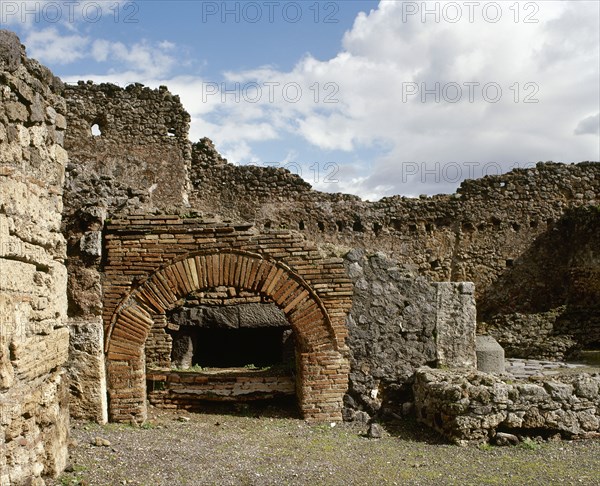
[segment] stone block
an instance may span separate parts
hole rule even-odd
[[[70,413],[73,418],[92,421],[102,424],[107,422],[107,397],[104,352],[103,348],[104,340],[103,324],[101,317],[83,320],[70,320],[69,325],[70,336],[69,349],[69,360],[67,366],[70,383]]]
[[[476,310],[474,290],[473,284],[468,282],[453,283],[448,281],[435,284],[437,288],[436,330],[436,349],[438,366],[465,368],[475,368],[477,360],[475,346],[476,320]]]
[[[99,231],[91,231],[86,233],[81,237],[80,244],[80,249],[83,254],[88,256],[95,257],[101,257],[102,253],[102,233]]]
[[[481,335],[476,337],[477,370],[480,371],[490,373],[503,373],[505,370],[505,357],[504,350],[492,336],[485,336]]]

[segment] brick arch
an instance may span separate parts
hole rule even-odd
[[[231,287],[269,297],[283,311],[296,335],[297,345],[298,397],[300,408],[305,418],[319,420],[341,420],[341,401],[348,382],[348,361],[338,348],[339,340],[327,311],[316,291],[299,275],[282,262],[265,259],[262,255],[240,250],[226,250],[190,254],[156,271],[120,302],[113,314],[107,333],[105,348],[109,381],[110,415],[112,420],[119,421],[126,420],[143,421],[146,415],[145,404],[145,384],[144,343],[153,324],[153,315],[162,314],[178,306],[189,293],[222,286]]]

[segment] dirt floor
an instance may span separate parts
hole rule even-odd
[[[277,409],[239,406],[231,410],[219,409],[203,413],[171,412],[151,409],[149,422],[141,427],[112,424],[103,426],[73,422],[68,471],[53,484],[60,485],[145,485],[150,486],[209,485],[485,485],[600,485],[600,440],[544,442],[527,441],[512,447],[475,446],[460,447],[446,443],[435,434],[410,420],[386,426],[383,438],[373,439],[365,437],[366,425],[346,424],[309,425],[287,412]]]

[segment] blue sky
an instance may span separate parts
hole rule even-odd
[[[182,101],[192,116],[191,140],[208,135],[231,163],[284,166],[299,173],[319,190],[354,193],[371,200],[394,194],[416,195],[450,192],[465,178],[497,173],[547,160],[570,162],[600,159],[600,1],[553,1],[450,2],[426,1],[241,1],[126,1],[0,0],[0,27],[17,31],[31,56],[39,60],[68,82],[86,79],[115,82],[121,85],[136,81],[155,87],[165,83]]]

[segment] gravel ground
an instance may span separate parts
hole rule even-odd
[[[150,486],[209,485],[473,485],[582,485],[600,485],[600,441],[594,440],[522,443],[513,447],[472,446],[462,447],[447,444],[436,435],[412,421],[387,426],[381,439],[368,439],[364,433],[367,427],[350,424],[310,425],[279,410],[242,408],[235,413],[224,414],[222,409],[208,413],[171,412],[151,409],[149,422],[142,427],[114,424],[104,426],[74,422],[72,426],[71,463],[67,472],[57,480],[56,485],[145,485]]]

